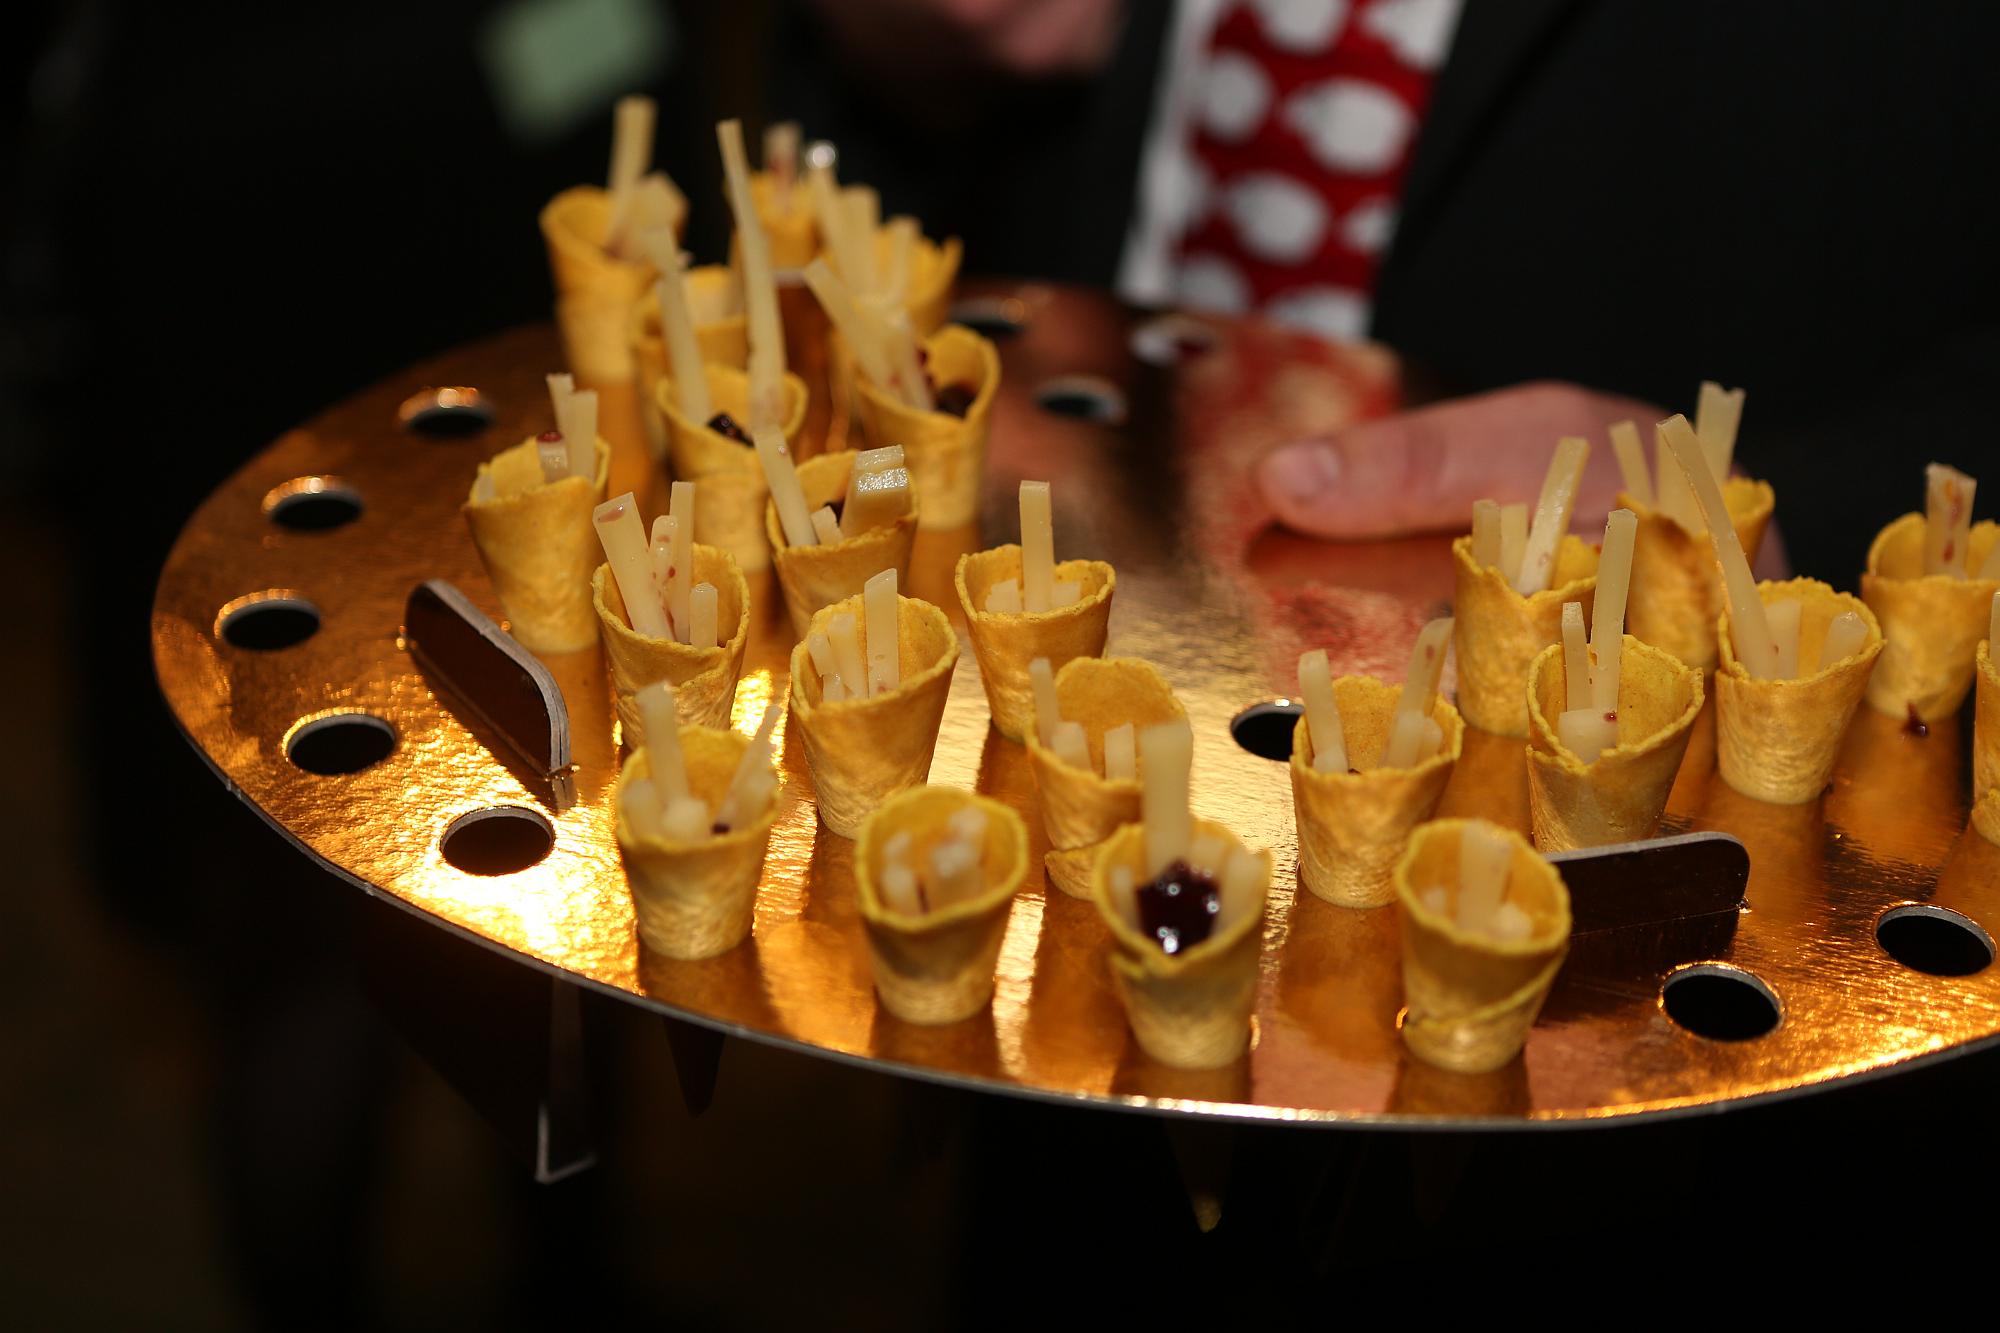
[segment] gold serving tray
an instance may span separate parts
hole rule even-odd
[[[990,1011],[948,1028],[912,1027],[877,1007],[855,902],[851,842],[821,830],[797,745],[781,746],[785,784],[750,941],[700,964],[664,960],[641,949],[612,831],[610,800],[618,750],[600,653],[547,660],[569,703],[578,802],[560,815],[484,726],[441,704],[398,637],[405,596],[422,579],[446,578],[497,619],[498,609],[459,511],[478,460],[547,426],[544,373],[559,364],[552,331],[525,328],[452,353],[374,387],[277,440],[217,490],[190,519],[160,577],[151,633],[158,678],[178,724],[227,784],[300,848],[355,884],[529,963],[659,1012],[808,1052],[990,1090],[1128,1108],[1326,1124],[1557,1123],[1704,1108],[1798,1090],[1993,1043],[2000,1034],[2000,967],[1951,978],[1900,965],[1876,941],[1877,918],[1901,904],[1946,906],[2000,935],[2000,850],[1966,830],[1968,760],[1960,728],[1941,725],[1921,740],[1863,708],[1821,805],[1783,809],[1742,798],[1713,777],[1713,724],[1704,717],[1674,791],[1666,831],[1727,829],[1750,850],[1749,906],[1738,919],[1579,941],[1520,1059],[1490,1076],[1451,1075],[1411,1062],[1399,1042],[1400,954],[1395,910],[1346,911],[1297,892],[1291,798],[1285,767],[1240,748],[1229,723],[1247,705],[1287,694],[1301,647],[1328,646],[1337,670],[1399,674],[1415,629],[1450,597],[1444,538],[1333,547],[1265,532],[1247,463],[1279,440],[1334,428],[1393,403],[1395,367],[1373,349],[1337,349],[1256,325],[1217,323],[1215,347],[1170,368],[1130,352],[1134,315],[1088,292],[989,288],[988,305],[1025,326],[1005,341],[982,530],[921,535],[909,589],[961,620],[950,580],[959,553],[1014,537],[1017,481],[1053,481],[1059,552],[1110,559],[1120,575],[1107,652],[1150,658],[1170,678],[1195,724],[1195,809],[1275,854],[1252,1051],[1230,1069],[1193,1074],[1153,1064],[1133,1044],[1107,971],[1107,935],[1090,904],[1061,896],[1033,872],[1012,907]],[[992,732],[972,653],[961,656],[930,779],[994,794],[1028,815],[1037,867],[1046,848],[1025,751]],[[1750,971],[1776,994],[1783,1018],[1762,1038],[1724,1042],[1693,1035],[1664,1013],[1661,983],[1675,969],[1711,959]],[[445,860],[440,843],[456,820],[493,808],[540,810],[555,832],[548,856],[516,874],[470,875]],[[1527,827],[1522,744],[1471,732],[1443,809]],[[287,761],[287,741],[305,724],[347,711],[374,715],[395,730],[388,757],[349,775],[317,776]],[[732,721],[746,732],[785,690],[790,631],[769,575],[753,583],[753,633]],[[322,623],[303,643],[272,652],[235,647],[219,636],[224,612],[272,592],[310,601]],[[404,424],[412,397],[460,385],[477,388],[493,424],[469,438],[429,438]],[[1036,406],[1036,386],[1073,374],[1101,377],[1126,400],[1122,426],[1058,416]],[[284,495],[351,487],[365,507],[357,520],[327,531],[290,531],[266,516]],[[649,483],[641,454],[626,450],[613,489]]]

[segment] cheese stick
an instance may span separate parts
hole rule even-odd
[[[1560,744],[1587,765],[1595,762],[1605,750],[1616,746],[1617,738],[1615,717],[1592,706],[1561,712],[1557,720],[1557,738]]]
[[[684,752],[680,742],[676,694],[671,683],[660,681],[641,687],[636,694],[635,701],[645,727],[645,745],[649,758],[649,777],[662,797],[662,809],[692,796],[686,773]]]
[[[749,351],[748,364],[751,427],[780,427],[783,415],[783,382],[786,360],[768,242],[751,193],[740,122],[727,119],[716,128],[725,168],[729,200],[735,219],[743,261]]]
[[[925,908],[916,874],[909,864],[915,837],[907,829],[890,836],[883,844],[883,863],[879,879],[879,885],[887,905],[891,910],[907,915],[924,915]]]
[[[887,349],[894,379],[893,384],[884,386],[898,393],[912,409],[927,412],[935,410],[935,400],[918,355],[916,341],[906,314],[900,310],[876,310],[877,322],[883,332],[882,343]]]
[[[763,141],[763,164],[772,181],[776,194],[776,202],[780,208],[789,207],[790,190],[796,181],[801,127],[794,120],[772,124],[765,131]]]
[[[1946,465],[1933,463],[1926,468],[1927,501],[1924,570],[1926,575],[1941,574],[1957,578],[1965,577],[1967,569],[1967,545],[1976,483],[1973,478]]]
[[[1588,441],[1580,437],[1566,437],[1558,443],[1545,478],[1522,557],[1521,567],[1514,584],[1516,591],[1527,596],[1546,589],[1553,569],[1557,548],[1568,527],[1570,512],[1589,451]]]
[[[1498,567],[1500,563],[1500,505],[1490,498],[1475,501],[1473,511],[1473,557],[1480,566]]]
[[[1686,475],[1674,461],[1661,430],[1656,424],[1655,444],[1657,483],[1656,488],[1656,506],[1659,512],[1674,521],[1691,534],[1699,536],[1705,528],[1702,512],[1691,489]],[[1706,468],[1706,454],[1703,464]]]
[[[1308,729],[1314,752],[1313,767],[1319,772],[1346,773],[1350,767],[1346,751],[1344,731],[1333,690],[1327,655],[1324,649],[1307,652],[1300,657],[1298,670],[1300,687]],[[1107,734],[1107,777],[1109,768],[1109,738]]]
[[[1052,610],[1054,565],[1050,486],[1047,481],[1023,481],[1019,488],[1022,559],[1021,595],[1024,610],[1030,614]]]
[[[1050,747],[1061,761],[1072,767],[1087,771],[1092,770],[1086,734],[1079,722],[1063,721],[1058,724],[1052,735]]]
[[[635,189],[653,153],[656,106],[652,99],[642,96],[626,96],[617,102],[615,112],[613,144],[608,184],[610,206],[605,249],[616,258],[627,259],[634,257],[628,252]]]
[[[1623,631],[1637,531],[1637,516],[1632,510],[1618,509],[1608,515],[1597,575],[1590,643],[1593,657],[1591,706],[1604,713],[1617,713],[1622,663]]]
[[[662,230],[648,233],[645,239],[653,262],[662,275],[656,286],[661,312],[662,332],[675,394],[684,416],[693,422],[706,423],[715,415],[686,293],[685,278],[686,256],[677,249],[670,231]]]
[[[1721,568],[1730,608],[1731,633],[1738,659],[1753,678],[1772,679],[1777,665],[1777,656],[1756,583],[1739,540],[1729,519],[1719,484],[1707,466],[1699,444],[1684,417],[1677,414],[1659,425],[1661,437],[1695,494]]]
[[[1580,602],[1569,602],[1562,605],[1561,638],[1563,642],[1567,711],[1593,708],[1589,651]]]
[[[847,690],[829,639],[824,630],[814,630],[809,633],[807,641],[809,654],[822,681],[822,698],[827,701],[835,701],[847,697]]]
[[[1528,532],[1528,513],[1526,503],[1515,503],[1500,506],[1500,554],[1499,567],[1502,577],[1511,585],[1519,575]]]
[[[803,490],[783,436],[777,429],[769,427],[752,427],[751,434],[787,544],[794,547],[809,547],[817,544],[817,536],[804,500]]]
[[[592,521],[625,605],[629,624],[634,631],[647,637],[664,639],[673,637],[652,580],[651,561],[633,493],[627,492],[595,507]]]
[[[1482,824],[1468,823],[1461,828],[1459,848],[1459,878],[1456,919],[1460,926],[1475,930],[1487,930],[1506,896],[1513,849],[1507,840]]]
[[[802,272],[803,278],[830,320],[839,331],[864,375],[873,383],[892,390],[893,378],[889,359],[874,325],[864,319],[847,284],[828,266],[824,258],[815,257]]]
[[[826,505],[814,510],[811,515],[811,523],[819,543],[825,545],[835,545],[844,539],[838,519],[830,505]]]
[[[710,649],[717,646],[719,593],[713,584],[701,583],[693,587],[690,594],[689,644],[698,649]]]
[[[690,600],[693,583],[692,535],[695,524],[695,482],[677,481],[671,485],[669,515],[672,521],[669,576],[665,591],[669,622],[676,638],[683,642],[690,642],[691,608]]]
[[[860,645],[856,618],[851,612],[841,612],[831,617],[826,631],[840,675],[855,696],[865,698],[869,695],[867,669]]]
[[[1454,625],[1454,618],[1446,617],[1430,621],[1421,631],[1413,647],[1403,689],[1380,766],[1390,768],[1409,768],[1434,754],[1442,740],[1442,730],[1430,716]]]
[[[864,451],[856,455],[840,520],[840,532],[843,537],[851,537],[892,524],[910,511],[911,499],[909,474],[899,447]],[[895,455],[893,465],[886,459],[871,460],[871,455]]]
[[[537,453],[544,483],[559,481],[570,475],[568,447],[559,430],[548,433],[555,438],[542,437],[537,439]]]
[[[1654,504],[1654,491],[1637,425],[1629,420],[1613,424],[1610,428],[1610,441],[1619,466],[1625,491],[1638,504],[1649,507]]]
[[[774,702],[767,705],[757,733],[740,758],[729,787],[716,812],[715,822],[725,831],[752,820],[777,780],[771,769],[772,737],[776,723],[783,711],[782,703]]]
[[[808,156],[808,181],[816,223],[833,266],[849,290],[858,294],[866,289],[862,276],[863,264],[859,251],[863,238],[853,237],[848,210],[843,202],[835,173],[831,145],[817,144]]]
[[[1860,652],[1867,640],[1867,628],[1859,613],[1845,610],[1831,621],[1823,639],[1818,669],[1823,670]],[[2000,614],[2000,595],[1996,595],[1996,614]]]
[[[1719,483],[1726,480],[1730,473],[1745,395],[1742,388],[1726,391],[1716,382],[1705,381],[1700,385],[1695,426],[1696,437],[1700,440],[1712,474]]]
[[[1020,583],[1016,580],[1008,579],[996,583],[989,591],[984,609],[989,613],[1004,614],[1019,614],[1023,609]]]
[[[891,241],[886,268],[879,289],[883,298],[893,306],[901,307],[907,303],[910,283],[911,259],[919,229],[916,219],[908,216],[897,216],[888,222],[886,229]]]
[[[1035,706],[1038,738],[1043,745],[1053,747],[1055,731],[1062,723],[1051,664],[1047,657],[1037,657],[1029,663],[1029,674]]]
[[[1193,736],[1190,723],[1184,718],[1148,727],[1142,736],[1140,756],[1143,780],[1142,817],[1146,875],[1149,882],[1156,880],[1168,867],[1186,856],[1191,840],[1192,820],[1189,799]]]
[[[865,581],[863,602],[866,628],[868,687],[870,695],[894,689],[900,684],[897,572],[893,567],[883,570]]]
[[[1105,731],[1103,739],[1104,753],[1104,776],[1111,780],[1134,780],[1138,777],[1136,734],[1134,723],[1125,723]],[[1996,598],[1996,615],[2000,615],[2000,598]]]
[[[1778,679],[1795,679],[1799,676],[1800,628],[1803,604],[1799,598],[1787,598],[1766,604],[1765,611],[1768,628],[1772,638],[1776,663],[1774,674]]]

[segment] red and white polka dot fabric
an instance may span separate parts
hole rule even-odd
[[[1177,267],[1178,296],[1187,307],[1229,313],[1259,310],[1276,320],[1342,339],[1365,334],[1376,268],[1394,230],[1401,188],[1435,73],[1448,48],[1461,0],[1236,0],[1224,9],[1213,30],[1191,116],[1188,170],[1194,195]]]

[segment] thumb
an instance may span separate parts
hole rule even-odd
[[[1259,487],[1281,524],[1310,535],[1347,539],[1377,538],[1422,531],[1468,529],[1474,500],[1534,501],[1555,443],[1563,435],[1582,435],[1594,442],[1576,502],[1576,518],[1585,523],[1602,518],[1617,491],[1617,468],[1604,438],[1612,421],[1654,421],[1663,414],[1646,404],[1556,383],[1512,388],[1432,406],[1357,425],[1332,439],[1302,441],[1280,447],[1258,465]]]

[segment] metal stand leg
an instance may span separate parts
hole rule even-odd
[[[363,980],[371,997],[408,1043],[499,1131],[504,1142],[528,1160],[536,1180],[547,1184],[590,1167],[596,1160],[590,1101],[590,1067],[581,988],[485,948],[456,938],[399,909],[368,900],[358,932]]]

